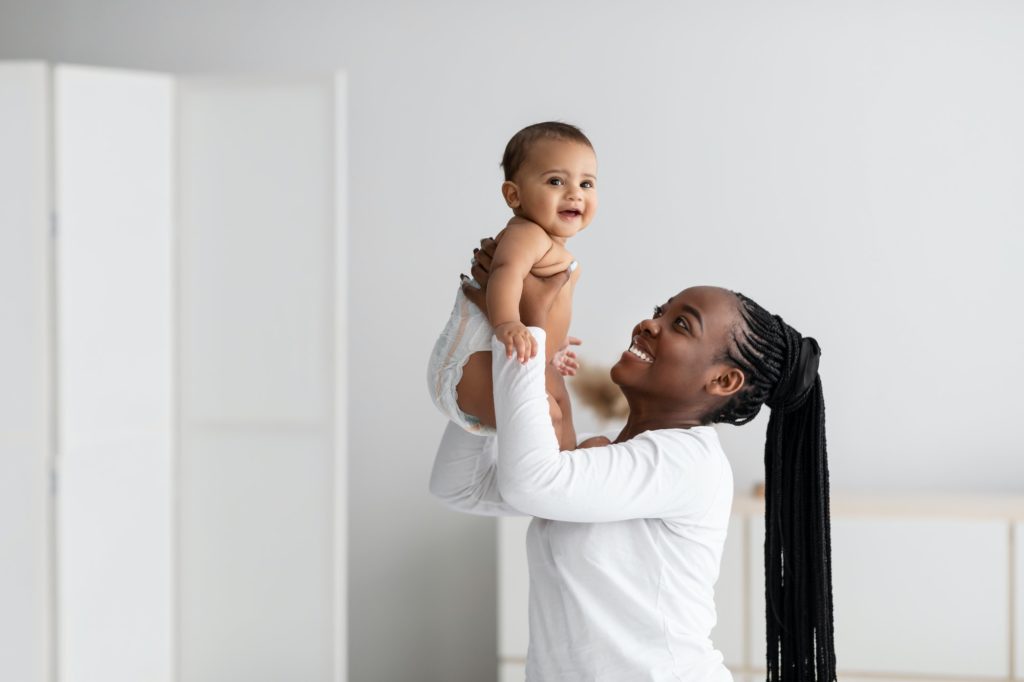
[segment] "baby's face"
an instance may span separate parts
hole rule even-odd
[[[572,141],[545,139],[533,144],[526,159],[515,178],[519,206],[511,205],[519,214],[538,224],[554,237],[568,238],[585,228],[592,220],[597,208],[598,200],[596,184],[597,163],[594,151],[586,145]]]

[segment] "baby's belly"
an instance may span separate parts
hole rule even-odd
[[[571,321],[572,298],[569,286],[566,286],[550,310],[544,329],[547,337],[546,344],[546,356],[548,361],[564,342],[568,334]]]

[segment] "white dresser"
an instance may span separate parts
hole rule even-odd
[[[1024,497],[939,496],[865,496],[833,493],[831,503],[835,637],[838,674],[844,682],[892,680],[910,682],[1024,679]],[[716,592],[718,623],[711,636],[738,682],[764,680],[765,638],[763,563],[763,500],[751,497],[736,497]],[[530,518],[502,518],[499,527],[499,681],[522,682],[528,641],[527,600],[529,590],[524,538]]]

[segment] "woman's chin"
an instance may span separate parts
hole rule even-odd
[[[621,387],[628,376],[628,363],[622,359],[619,359],[610,369],[609,375],[613,383]]]

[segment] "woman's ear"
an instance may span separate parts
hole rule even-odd
[[[741,389],[745,382],[745,376],[741,369],[725,365],[721,365],[717,367],[715,372],[707,386],[708,394],[724,397],[731,396]]]
[[[518,209],[521,204],[517,185],[509,180],[502,183],[501,190],[503,196],[508,206],[513,209]]]

